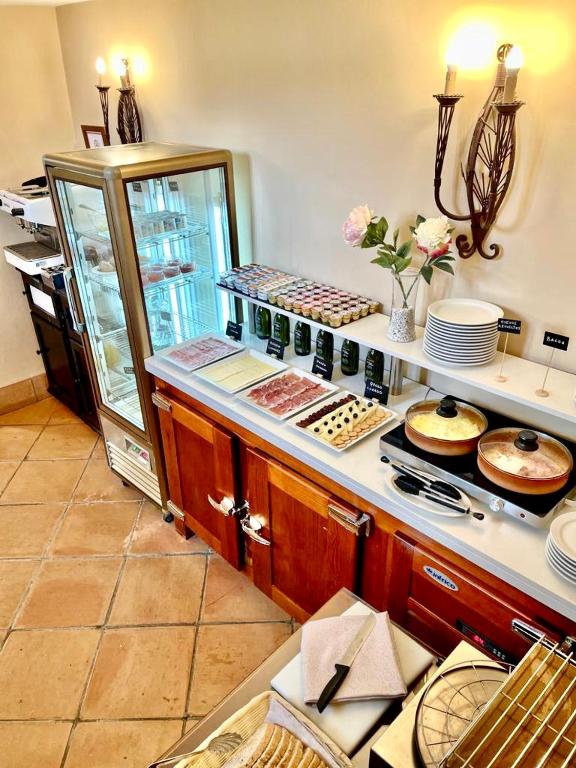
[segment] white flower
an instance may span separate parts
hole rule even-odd
[[[418,249],[430,256],[437,256],[448,251],[448,247],[451,242],[451,227],[446,216],[442,216],[435,218],[427,218],[417,226],[413,236],[417,243]]]
[[[345,242],[349,245],[354,246],[360,246],[366,233],[368,226],[374,216],[374,211],[370,209],[367,205],[362,205],[356,207],[351,211],[343,225],[342,230]]]

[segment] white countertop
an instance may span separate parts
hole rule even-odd
[[[158,354],[144,361],[148,372],[160,378],[266,441],[296,458],[362,498],[570,619],[576,622],[576,588],[556,574],[547,563],[544,553],[547,530],[533,528],[506,515],[492,512],[476,501],[473,508],[485,513],[485,520],[476,520],[469,515],[453,518],[432,516],[405,502],[386,488],[384,480],[387,469],[380,461],[379,438],[384,430],[379,430],[343,453],[338,453],[293,428],[202,381],[193,374],[186,374],[165,360]],[[389,407],[402,414],[410,404],[424,398],[428,388],[406,380],[402,396],[390,398]],[[358,393],[363,391],[363,376],[344,377],[336,364],[333,382]],[[291,358],[288,349],[285,362],[310,371],[311,358]]]

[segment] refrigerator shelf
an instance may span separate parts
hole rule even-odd
[[[212,278],[212,274],[206,270],[198,269],[193,272],[183,273],[171,278],[164,278],[163,280],[153,283],[149,283],[143,287],[146,297],[153,296],[158,293],[167,288],[175,287],[176,288],[197,282],[203,279]]]
[[[201,222],[193,221],[186,226],[178,229],[167,230],[144,237],[135,238],[137,248],[145,247],[162,244],[168,242],[175,242],[179,240],[208,234],[209,232],[207,225]],[[102,230],[92,229],[90,230],[77,230],[75,235],[79,238],[85,238],[105,245],[110,248],[111,242],[109,233]]]

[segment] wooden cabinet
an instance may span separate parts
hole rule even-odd
[[[243,481],[243,497],[249,504],[250,516],[258,529],[255,540],[245,533],[248,556],[251,563],[254,583],[277,603],[300,621],[304,621],[343,586],[357,592],[362,541],[369,521],[366,516],[284,466],[245,446],[241,454]],[[267,544],[258,539],[264,538]]]
[[[31,311],[31,318],[38,342],[37,354],[42,357],[48,382],[48,391],[63,402],[74,411],[78,412],[80,405],[78,401],[77,389],[74,377],[74,373],[70,363],[66,341],[58,322],[45,319],[39,312]]]
[[[391,618],[431,646],[440,654],[447,656],[462,639],[467,639],[500,658],[513,663],[523,656],[528,647],[527,641],[512,629],[512,620],[519,620],[545,633],[552,639],[559,639],[558,631],[541,617],[534,601],[521,600],[517,602],[514,597],[515,590],[509,589],[508,594],[500,588],[479,576],[476,568],[464,568],[404,534],[398,533],[393,536],[393,554],[394,584],[389,593],[388,608]]]
[[[380,610],[389,610],[393,619],[442,656],[447,654],[464,638],[487,650],[499,650],[510,660],[521,657],[529,645],[512,630],[512,619],[518,619],[556,639],[576,634],[574,623],[381,510],[255,435],[163,382],[156,380],[165,407],[159,410],[170,495],[181,534],[194,531],[238,568],[244,566],[256,585],[289,613],[302,622],[343,586],[353,591]],[[235,509],[237,515],[225,516],[218,508]]]
[[[161,396],[159,415],[169,488],[170,507],[174,513],[176,528],[185,536],[192,530],[237,568],[241,565],[239,529],[238,519],[214,508],[224,499],[234,500],[236,496],[236,470],[234,437],[209,419],[171,399]]]

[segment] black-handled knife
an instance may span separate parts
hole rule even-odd
[[[321,693],[317,703],[317,708],[319,712],[323,712],[333,698],[344,681],[350,670],[352,664],[358,653],[373,630],[376,620],[376,615],[371,613],[366,618],[342,657],[335,664],[336,672],[326,685]]]

